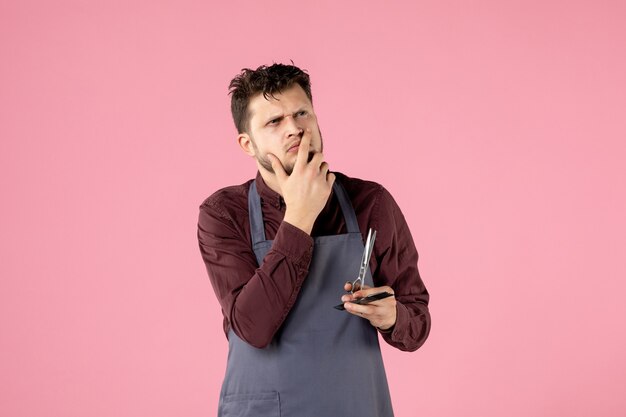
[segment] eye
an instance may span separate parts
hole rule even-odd
[[[296,114],[297,117],[302,117],[307,115],[308,114],[306,110],[301,110],[300,112],[299,110]]]
[[[275,125],[279,123],[280,122],[280,118],[275,118],[277,119],[273,119],[268,122],[268,125]]]

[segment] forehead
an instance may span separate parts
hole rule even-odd
[[[261,92],[252,98],[249,103],[248,109],[250,113],[250,120],[258,119],[291,112],[306,106],[311,107],[311,103],[303,89],[297,83],[292,86],[274,95],[274,97],[268,96],[266,99]]]

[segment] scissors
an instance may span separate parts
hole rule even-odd
[[[368,235],[365,243],[365,247],[363,253],[358,277],[352,282],[351,295],[363,288],[365,284],[364,281],[373,249],[376,236],[376,231],[370,228],[368,231]],[[358,304],[367,304],[373,301],[389,297],[394,294],[387,292],[381,292],[351,301],[352,302]],[[339,310],[345,310],[343,303],[334,307]]]
[[[371,256],[373,249],[376,236],[376,231],[370,228],[368,231],[368,235],[365,243],[365,247],[363,252],[360,266],[359,275],[352,283],[351,293],[354,294],[354,292],[361,290],[365,283],[364,281]]]

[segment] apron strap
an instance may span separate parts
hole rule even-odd
[[[255,179],[250,184],[248,196],[248,203],[250,226],[253,247],[257,244],[266,241],[262,211],[260,201],[260,197],[258,193]],[[360,233],[358,224],[355,212],[344,188],[336,179],[332,187],[334,191],[345,219],[347,231],[349,233]]]
[[[348,233],[360,233],[359,227],[354,209],[342,184],[336,179],[333,185],[333,189],[341,207],[345,220]]]
[[[262,212],[259,194],[258,194],[255,180],[253,180],[250,186],[248,196],[248,203],[250,227],[253,247],[257,244],[266,241]]]

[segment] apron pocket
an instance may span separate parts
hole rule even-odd
[[[221,416],[226,417],[280,417],[280,402],[278,392],[274,391],[248,394],[233,394],[225,395],[222,401],[222,411]]]

